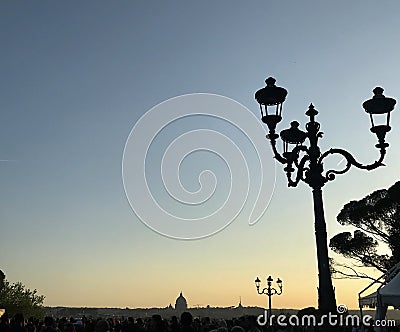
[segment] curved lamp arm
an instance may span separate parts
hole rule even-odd
[[[281,164],[285,164],[289,161],[281,155],[278,151],[276,147],[276,140],[270,138],[270,141],[274,155],[275,159],[277,159]],[[268,135],[267,138],[269,138]]]
[[[271,295],[281,295],[283,290],[282,291],[282,286],[281,288],[280,286],[279,291],[275,288],[271,288]]]
[[[297,145],[299,146],[294,147],[292,151],[292,153],[295,153],[296,154],[300,152],[301,151],[308,152],[308,148],[307,147],[302,145]]]
[[[305,155],[298,164],[296,163],[297,170],[296,179],[293,181],[291,178],[291,174],[287,174],[288,180],[288,186],[291,187],[296,187],[300,180],[304,180],[304,172],[309,168],[305,167],[305,163],[310,159],[308,155]]]
[[[342,149],[332,148],[321,155],[317,163],[322,163],[323,159],[330,155],[336,154],[340,154],[344,157],[347,163],[344,169],[340,170],[328,170],[325,175],[325,179],[329,181],[334,180],[336,174],[343,174],[347,172],[352,166],[354,166],[360,169],[371,170],[385,165],[382,162],[384,158],[386,153],[386,149],[380,149],[380,158],[374,162],[370,164],[364,165],[356,161],[354,157],[348,152]]]
[[[268,288],[266,288],[268,287],[264,288],[260,291],[261,290],[257,289],[258,294],[260,295],[264,294],[268,295]]]

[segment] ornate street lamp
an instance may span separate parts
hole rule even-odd
[[[260,292],[261,280],[257,277],[255,281],[257,291],[260,295],[264,294],[268,296],[268,305],[269,303],[268,310],[268,315],[267,322],[270,323],[270,319],[272,312],[272,301],[271,299],[273,295],[281,295],[282,293],[282,281],[278,278],[276,282],[278,286],[278,290],[275,288],[271,287],[272,285],[273,280],[271,276],[270,275],[267,279],[267,287],[263,288]]]
[[[277,124],[281,121],[283,104],[287,95],[287,90],[275,85],[275,79],[270,77],[266,81],[266,86],[256,92],[255,97],[260,106],[262,121],[268,126],[269,132],[267,137],[270,141],[275,158],[281,163],[286,165],[284,169],[286,173],[289,187],[296,187],[301,180],[312,188],[313,196],[315,224],[315,230],[319,278],[318,297],[318,306],[322,313],[332,312],[336,311],[336,301],[329,266],[326,226],[323,207],[322,188],[328,181],[334,180],[337,174],[344,174],[353,166],[361,169],[372,170],[381,166],[386,153],[386,148],[390,145],[385,140],[386,133],[392,129],[389,125],[390,113],[394,108],[397,100],[383,96],[383,89],[378,87],[373,90],[373,98],[364,102],[363,107],[370,116],[372,126],[370,130],[377,136],[379,143],[375,146],[379,149],[380,157],[375,162],[365,165],[360,163],[348,152],[342,149],[332,148],[322,154],[317,142],[322,136],[319,123],[314,120],[318,112],[311,103],[306,113],[310,121],[305,125],[306,131],[299,130],[299,122],[293,121],[290,128],[281,131],[279,135],[275,131]],[[342,169],[324,171],[323,161],[328,155],[339,154],[346,160],[346,166]],[[283,153],[279,154],[276,145],[280,135],[283,142]],[[378,117],[384,118],[383,123],[377,125]],[[308,138],[308,145],[303,144]]]

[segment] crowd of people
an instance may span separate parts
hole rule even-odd
[[[244,316],[237,319],[226,320],[222,319],[215,319],[213,320],[208,317],[200,318],[194,318],[189,312],[185,312],[179,317],[173,316],[169,319],[162,318],[161,315],[156,314],[144,319],[140,318],[126,317],[113,317],[105,318],[83,317],[78,319],[71,317],[54,318],[50,316],[46,316],[43,320],[32,318],[25,320],[22,314],[17,314],[10,318],[6,313],[0,319],[0,332],[259,332],[270,331],[279,332],[318,331],[318,327],[309,327],[285,328],[281,326],[269,327],[257,325],[257,316]],[[374,331],[373,327],[365,328],[354,326],[349,326],[339,329],[344,332],[365,332]],[[388,332],[400,332],[399,326],[392,326],[385,329]]]
[[[179,317],[173,316],[169,319],[162,318],[161,316],[156,314],[144,319],[140,318],[124,317],[96,318],[84,316],[78,319],[71,317],[54,318],[50,316],[45,317],[43,320],[32,318],[25,320],[22,314],[17,314],[10,318],[6,314],[1,317],[0,324],[0,332],[261,332],[261,330],[257,325],[256,316],[246,316],[233,320],[213,320],[208,317],[201,318],[194,318],[189,312],[185,312]]]

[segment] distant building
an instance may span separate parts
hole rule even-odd
[[[161,308],[157,307],[145,308],[99,308],[75,307],[71,308],[65,307],[45,307],[46,311],[46,315],[57,317],[71,317],[79,318],[83,316],[90,316],[98,318],[118,317],[118,316],[138,318],[146,318],[156,314],[168,319],[174,316],[180,316],[183,312],[187,311],[191,313],[193,317],[200,318],[205,317],[209,317],[213,319],[232,319],[241,317],[245,315],[250,315],[257,316],[261,315],[265,312],[265,308],[244,306],[239,296],[239,302],[235,305],[224,307],[215,307],[208,305],[203,306],[199,304],[188,307],[188,303],[181,291],[175,302],[175,308],[171,303],[167,306]],[[273,313],[282,313],[278,309],[274,309]],[[285,310],[285,312],[289,312],[291,310]],[[295,314],[297,311],[292,310]]]
[[[241,296],[239,299],[239,303],[237,308],[243,308],[241,301]]]
[[[185,298],[182,294],[182,292],[180,292],[180,294],[178,298],[176,299],[175,306],[175,310],[179,313],[181,313],[187,310],[188,307],[187,302]]]
[[[235,309],[236,315],[239,317],[244,315],[245,311],[244,307],[242,306],[241,297],[240,297],[238,306]]]

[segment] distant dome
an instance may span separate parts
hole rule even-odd
[[[187,310],[187,302],[185,298],[183,297],[182,292],[181,292],[179,296],[176,300],[175,305],[175,309],[179,311],[183,311]]]

